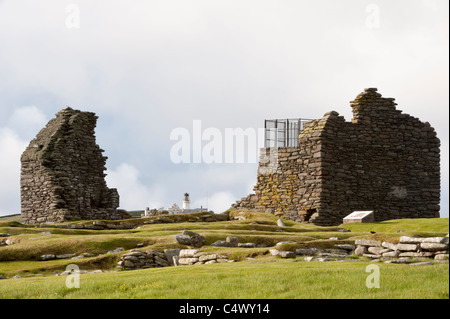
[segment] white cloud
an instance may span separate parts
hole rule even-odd
[[[214,211],[215,213],[219,213],[223,212],[229,208],[236,200],[235,196],[230,192],[221,191],[223,192],[218,192],[196,200],[191,204],[191,208],[195,208],[206,207],[210,210]]]
[[[187,191],[203,198],[207,188],[213,194],[224,191],[241,198],[257,178],[254,166],[189,167],[185,170],[167,165],[170,150],[163,147],[168,144],[170,131],[177,126],[190,127],[193,119],[201,119],[207,127],[259,127],[265,118],[316,118],[331,110],[337,111],[349,120],[351,109],[348,103],[365,87],[378,87],[383,96],[396,98],[401,110],[431,123],[444,145],[448,144],[448,0],[414,0],[376,1],[380,9],[380,28],[371,30],[364,25],[367,17],[366,1],[287,1],[257,0],[235,1],[182,0],[156,1],[79,0],[80,29],[66,28],[68,2],[52,0],[3,0],[0,6],[0,125],[8,125],[20,139],[29,140],[39,127],[43,114],[54,114],[65,105],[97,113],[100,117],[98,134],[105,137],[99,145],[108,152],[109,164],[129,163],[110,171],[109,181],[117,184],[125,208],[162,205],[166,206],[179,199]],[[22,118],[18,109],[8,123],[1,121],[11,114],[6,107],[37,104],[44,112],[26,106],[28,114],[34,114],[36,118]],[[443,170],[443,188],[448,189],[448,171]],[[448,151],[442,161],[442,167],[448,165]]]
[[[164,190],[155,186],[149,187],[143,184],[140,180],[140,174],[137,168],[127,163],[121,163],[116,169],[107,171],[106,181],[109,188],[117,188],[120,196],[120,207],[129,210],[142,210],[146,207],[159,208],[162,204],[161,199],[164,198]]]
[[[20,213],[20,156],[27,146],[27,142],[23,141],[14,131],[8,128],[0,128],[0,215],[15,214]]]
[[[26,140],[30,140],[36,136],[40,129],[42,129],[48,121],[46,116],[39,108],[34,105],[29,106],[25,106],[21,107],[15,109],[12,114],[8,120],[6,125],[12,129],[18,134]]]

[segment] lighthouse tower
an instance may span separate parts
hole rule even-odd
[[[191,209],[190,208],[190,206],[189,193],[185,193],[184,195],[184,199],[182,203],[182,205],[183,211]]]

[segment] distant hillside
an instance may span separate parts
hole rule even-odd
[[[11,214],[13,215],[0,216],[0,222],[10,222],[14,221],[22,223],[21,214]]]

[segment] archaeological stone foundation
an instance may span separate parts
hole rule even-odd
[[[90,112],[83,112],[66,107],[56,114],[56,118],[52,119],[37,135],[30,143],[21,157],[21,209],[23,222],[29,224],[60,222],[77,219],[120,219],[121,215],[117,208],[119,204],[119,196],[117,190],[108,188],[104,178],[106,157],[102,155],[103,150],[96,144],[94,130],[96,126],[97,116]]]
[[[232,205],[236,208],[244,208],[275,214],[288,219],[310,222],[320,225],[340,225],[345,216],[357,210],[373,210],[377,221],[402,218],[430,218],[439,217],[440,205],[440,142],[434,129],[427,123],[396,109],[395,98],[383,98],[375,88],[368,88],[358,95],[355,100],[350,102],[353,113],[352,122],[347,122],[338,113],[333,111],[326,114],[320,119],[308,122],[298,136],[298,146],[292,147],[265,148],[261,149],[257,180],[253,193]]]

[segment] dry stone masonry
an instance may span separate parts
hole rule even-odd
[[[106,157],[102,155],[103,150],[96,144],[94,131],[98,117],[92,112],[83,112],[66,107],[56,114],[56,118],[52,119],[37,135],[30,143],[21,157],[21,203],[22,219],[24,223],[31,224],[54,222],[62,222],[77,219],[120,219],[121,215],[117,210],[119,203],[119,196],[117,190],[108,188],[104,179]]]
[[[374,259],[378,259],[382,258],[395,259],[395,261],[408,261],[412,258],[418,258],[422,257],[427,258],[433,258],[436,260],[449,260],[449,237],[437,237],[419,238],[402,236],[397,244],[395,244],[385,241],[383,242],[375,240],[361,239],[354,241],[357,246],[355,250],[355,255]]]
[[[172,266],[193,265],[209,264],[218,263],[233,262],[233,260],[229,260],[227,256],[222,255],[209,252],[201,252],[197,249],[165,249],[164,253],[153,250],[144,251],[137,249],[132,249],[131,251],[121,256],[121,258],[117,266],[118,269],[129,270],[141,269]]]
[[[300,133],[298,139],[298,147],[262,148],[255,192],[235,203],[232,207],[248,209],[275,214],[288,219],[309,222],[324,226],[342,224],[343,218],[354,211],[367,210],[374,211],[375,221],[403,218],[430,218],[439,217],[440,205],[440,142],[435,131],[428,122],[424,123],[417,119],[396,109],[394,98],[383,98],[376,88],[368,88],[358,95],[355,100],[350,102],[353,112],[352,122],[347,122],[335,111],[327,113],[320,119],[308,122]]]

